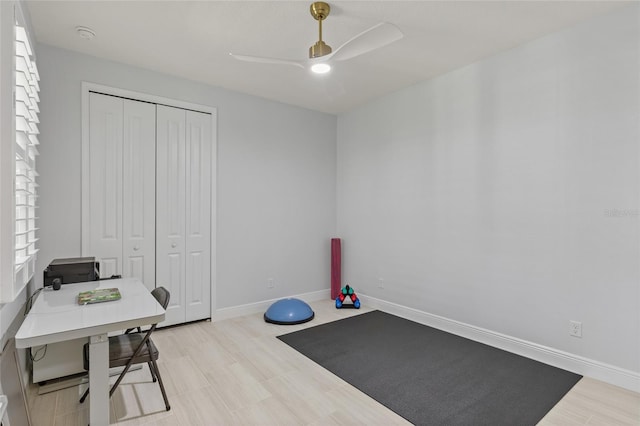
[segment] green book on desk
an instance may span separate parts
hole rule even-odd
[[[99,289],[81,292],[78,295],[78,304],[81,305],[97,303],[104,302],[113,301],[121,299],[121,295],[118,288],[109,288],[105,289]]]

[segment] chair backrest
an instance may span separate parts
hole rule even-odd
[[[170,292],[166,288],[162,287],[156,287],[151,293],[160,305],[165,309],[166,309],[169,303],[170,297]],[[157,327],[157,323],[155,323],[147,330],[145,335],[138,348],[136,349],[132,358],[136,358],[141,351],[142,347],[146,344],[149,350],[149,353],[151,353],[151,347],[149,342],[150,336]],[[138,327],[138,332],[142,333],[141,327]]]
[[[156,287],[151,293],[158,302],[163,308],[164,309],[166,309],[169,303],[170,299],[170,293],[166,288],[162,287]]]
[[[162,307],[166,310],[170,300],[170,292],[166,288],[162,287],[158,287],[151,291],[152,295]],[[142,332],[142,327],[133,327],[135,328],[130,328],[125,331],[124,334],[128,334],[134,330],[137,330],[138,332]],[[153,324],[152,329],[155,329],[156,324]]]

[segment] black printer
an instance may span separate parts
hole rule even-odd
[[[60,279],[60,284],[65,284],[90,281],[95,281],[100,279],[99,264],[94,257],[80,257],[76,258],[70,258],[54,259],[47,267],[44,271],[44,278],[43,280],[44,286],[52,286],[54,279]]]

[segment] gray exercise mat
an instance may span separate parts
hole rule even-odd
[[[579,375],[492,347],[379,311],[367,313],[287,334],[277,337],[284,342],[414,424],[421,425],[462,425],[521,426],[534,425],[581,379]]]

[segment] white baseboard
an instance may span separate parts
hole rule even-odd
[[[411,308],[364,295],[359,292],[359,297],[364,305],[438,329],[532,359],[585,376],[599,380],[640,393],[640,373],[628,370],[559,350],[492,331]]]
[[[285,298],[283,297],[279,298],[226,308],[217,309],[213,315],[212,321],[222,320],[236,317],[258,313],[263,313],[268,309],[270,305],[276,301]],[[320,300],[330,300],[330,289],[291,296],[290,297],[300,299],[308,303]]]

